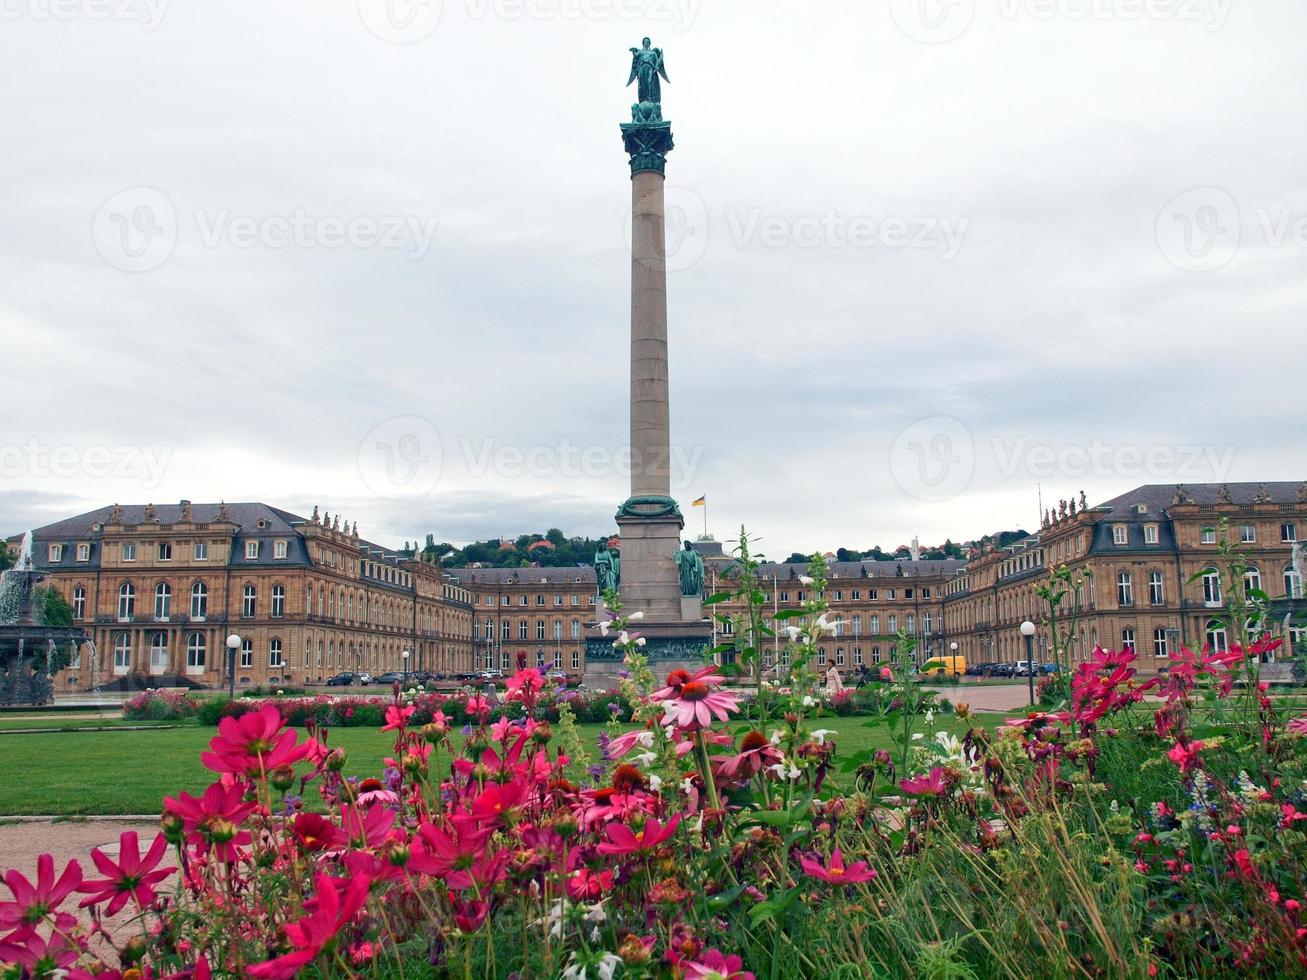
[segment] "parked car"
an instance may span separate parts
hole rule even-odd
[[[357,675],[357,681],[362,686],[366,686],[374,683],[372,676],[367,672],[359,672]]]
[[[1015,675],[1016,665],[1011,663],[995,663],[990,666],[990,676],[1001,677],[1010,677]]]
[[[413,674],[394,671],[389,671],[375,677],[374,683],[384,685],[388,685],[396,683],[406,686],[413,683]]]
[[[547,680],[561,684],[567,684],[569,676],[565,670],[556,667],[549,670],[545,675]]]
[[[1044,674],[1055,674],[1059,672],[1059,665],[1055,663],[1044,663],[1042,666],[1042,670]]]
[[[342,672],[331,676],[325,682],[326,686],[351,686],[355,681],[355,675],[350,672]]]

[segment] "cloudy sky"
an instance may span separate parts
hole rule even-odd
[[[260,499],[306,514],[317,503],[387,544],[429,532],[451,541],[557,526],[574,533],[606,532],[626,490],[629,176],[617,126],[630,116],[629,49],[648,33],[667,54],[664,106],[678,143],[668,162],[671,373],[678,498],[707,494],[718,538],[747,523],[769,553],[961,537],[1036,522],[1039,486],[1046,502],[1084,490],[1097,502],[1144,482],[1301,479],[1307,279],[1307,119],[1302,110],[1307,9],[1299,0],[514,0],[0,0],[0,327],[6,395],[0,421],[0,530],[6,534],[110,502]]]

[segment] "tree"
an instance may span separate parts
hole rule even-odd
[[[13,552],[5,542],[0,542],[0,571],[8,570],[16,563],[16,557]]]
[[[805,555],[798,552],[794,552],[787,558],[785,563],[792,564],[808,564],[810,560],[810,556]]]
[[[33,589],[33,611],[36,621],[41,625],[70,627],[74,625],[74,611],[71,605],[59,590],[51,586],[44,586]]]

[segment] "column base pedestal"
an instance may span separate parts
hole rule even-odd
[[[713,627],[711,621],[696,621],[654,623],[638,621],[632,629],[647,641],[640,651],[648,660],[651,668],[659,680],[678,667],[693,671],[705,666],[713,641]],[[603,636],[593,626],[586,637],[586,661],[584,681],[587,685],[605,689],[615,689],[624,670],[624,653],[613,646],[616,635]]]

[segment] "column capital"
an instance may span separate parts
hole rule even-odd
[[[632,122],[620,124],[626,152],[630,155],[630,164],[632,176],[645,170],[665,174],[666,156],[674,147],[670,121],[662,120],[660,106],[656,103],[645,102],[632,105]]]

